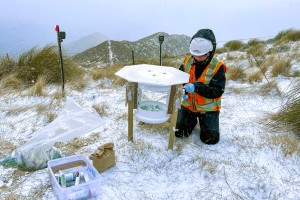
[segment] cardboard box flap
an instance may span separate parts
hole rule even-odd
[[[58,165],[51,167],[52,171],[55,173],[61,170],[64,170],[80,166],[87,166],[87,163],[85,161],[81,160],[77,160],[77,161],[70,162],[59,165]]]

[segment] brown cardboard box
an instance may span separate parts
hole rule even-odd
[[[107,169],[115,165],[115,153],[114,148],[113,150],[114,144],[112,143],[107,143],[102,145],[92,154],[91,154],[89,158],[93,161],[93,165],[97,170],[99,172],[103,172]]]

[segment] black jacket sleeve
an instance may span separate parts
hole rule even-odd
[[[195,87],[195,92],[196,92],[202,96],[208,98],[212,99],[213,98],[217,98],[221,96],[224,92],[226,79],[225,75],[225,71],[223,66],[221,66],[218,71],[211,80],[209,84],[207,85],[204,84],[200,82],[196,82],[194,83]]]

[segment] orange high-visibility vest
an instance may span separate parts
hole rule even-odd
[[[194,93],[188,93],[188,98],[187,100],[182,102],[182,106],[183,106],[194,112],[196,112],[217,111],[221,109],[221,97],[212,99],[206,98],[200,95],[196,92],[192,92]],[[184,71],[189,74],[190,74],[189,83],[198,82],[200,82],[207,85],[213,77],[217,72],[223,63],[216,58],[214,56],[213,58],[209,64],[204,70],[200,77],[196,80],[195,73],[195,64],[193,64],[193,59],[191,56],[187,56],[184,61]]]

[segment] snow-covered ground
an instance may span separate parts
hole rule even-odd
[[[300,160],[297,154],[286,156],[281,148],[272,144],[272,136],[279,134],[289,134],[269,132],[262,123],[263,117],[268,113],[273,113],[279,109],[283,101],[282,97],[270,95],[266,96],[260,96],[257,91],[258,85],[250,85],[229,81],[223,99],[223,107],[220,117],[221,139],[217,145],[210,146],[202,143],[199,138],[199,127],[197,126],[191,137],[184,139],[175,139],[174,150],[167,150],[168,140],[168,130],[159,125],[146,126],[134,120],[134,143],[127,141],[127,120],[123,116],[127,114],[127,108],[124,103],[125,93],[125,87],[101,89],[96,85],[100,83],[96,81],[82,92],[67,90],[67,96],[72,98],[83,107],[90,107],[94,105],[106,105],[108,109],[102,118],[106,124],[81,138],[86,138],[96,134],[100,138],[81,148],[72,154],[83,154],[88,157],[99,145],[111,142],[115,143],[116,165],[101,174],[101,196],[97,199],[300,199]],[[1,140],[10,142],[17,147],[29,139],[34,132],[48,124],[45,116],[37,114],[37,107],[47,106],[58,114],[65,102],[55,103],[52,97],[41,97],[6,94],[0,96],[1,112]],[[31,199],[37,191],[43,191],[38,199],[56,199],[50,184],[47,169],[23,173],[14,168],[5,168],[0,165],[0,183],[1,199],[8,199],[15,194],[21,199]],[[286,91],[292,78],[278,78],[277,81],[282,91]],[[9,109],[25,107],[24,112],[18,112],[8,115]],[[232,87],[245,88],[240,93],[236,93],[231,90]],[[15,176],[17,172],[21,176]]]
[[[91,81],[89,85],[82,91],[72,90],[70,85],[66,85],[67,96],[72,98],[84,108],[89,108],[93,105],[106,108],[101,117],[105,121],[104,125],[85,135],[79,139],[88,142],[74,152],[65,152],[69,155],[79,154],[90,155],[101,145],[113,141],[116,155],[116,165],[101,174],[101,195],[95,199],[181,199],[270,199],[293,200],[300,199],[300,159],[299,154],[286,155],[283,147],[274,144],[274,137],[287,135],[293,137],[291,133],[271,131],[263,125],[267,114],[276,112],[281,106],[284,101],[284,95],[288,90],[294,78],[279,77],[275,79],[283,96],[275,95],[271,92],[265,96],[260,95],[259,90],[260,86],[267,82],[249,84],[232,81],[227,81],[226,90],[223,96],[220,124],[221,138],[219,143],[211,146],[201,143],[199,136],[199,126],[197,126],[190,137],[186,139],[175,139],[174,150],[167,150],[169,137],[168,132],[168,122],[165,126],[159,125],[148,125],[134,121],[134,142],[128,142],[127,137],[127,106],[125,106],[125,86],[112,89],[110,80]],[[2,147],[0,159],[7,155],[12,148],[22,145],[38,130],[48,125],[47,113],[59,114],[65,102],[63,99],[54,99],[52,95],[40,96],[28,96],[24,90],[21,94],[1,94],[0,99],[0,135]],[[0,165],[0,199],[56,199],[49,180],[48,169],[44,169],[32,172],[26,172],[13,168],[6,168]],[[47,86],[47,94],[55,93],[61,87]]]

